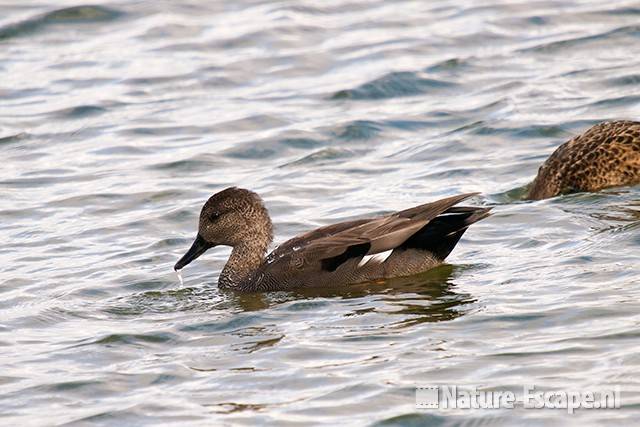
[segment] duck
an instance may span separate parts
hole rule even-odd
[[[594,192],[608,187],[627,186],[640,183],[640,122],[620,120],[598,123],[580,135],[559,146],[541,166],[534,180],[529,187],[526,198],[530,200],[542,200],[560,195],[578,192]]]
[[[232,251],[219,276],[218,284],[220,288],[244,292],[259,292],[318,287],[336,287],[377,281],[402,276],[412,276],[442,264],[469,226],[489,216],[491,208],[462,206],[455,205],[479,193],[461,194],[385,215],[337,223],[319,228],[290,239],[265,256],[273,238],[273,226],[268,211],[259,195],[247,189],[230,187],[212,195],[204,204],[200,213],[197,235],[190,248],[175,264],[174,269],[177,273],[208,250],[220,245],[232,247]]]

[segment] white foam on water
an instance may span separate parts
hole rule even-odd
[[[181,272],[181,270],[175,270],[176,273],[179,280],[181,286],[184,286],[184,283],[183,278]]]

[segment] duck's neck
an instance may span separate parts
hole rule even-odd
[[[253,275],[263,262],[269,242],[264,243],[253,240],[239,244],[234,247],[230,256],[220,275],[218,282],[219,286],[225,288],[235,288],[242,287]]]

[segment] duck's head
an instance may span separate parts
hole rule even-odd
[[[175,264],[174,268],[177,272],[211,248],[220,245],[235,247],[241,245],[249,245],[260,248],[266,248],[272,240],[273,231],[271,221],[268,212],[259,196],[251,191],[234,187],[230,187],[211,196],[204,205],[200,214],[198,233],[191,247],[183,257]]]

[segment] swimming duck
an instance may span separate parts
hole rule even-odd
[[[538,200],[572,192],[595,191],[608,187],[630,185],[640,183],[640,122],[628,121],[611,121],[595,125],[582,134],[573,138],[556,149],[540,168],[537,176],[529,188],[527,199]]]
[[[201,210],[197,237],[188,251],[173,267],[177,272],[209,249],[219,245],[231,246],[233,250],[219,277],[218,286],[246,292],[284,290],[306,287],[338,286],[416,274],[441,264],[470,225],[488,216],[490,208],[453,206],[477,193],[462,194],[379,217],[348,221],[319,228],[288,240],[265,257],[266,251],[273,238],[273,228],[268,212],[259,196],[250,190],[231,187],[217,193],[210,197]]]

